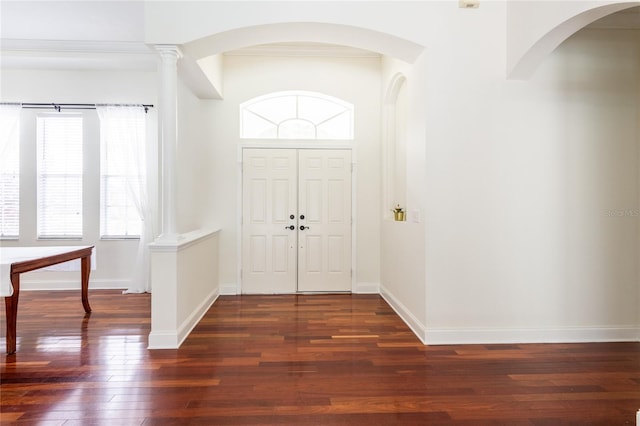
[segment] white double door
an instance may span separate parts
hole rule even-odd
[[[323,292],[351,291],[352,238],[351,233],[351,150],[302,149],[243,149],[242,280],[242,292],[247,294],[266,293]]]

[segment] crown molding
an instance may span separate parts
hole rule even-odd
[[[144,43],[136,42],[71,41],[61,40],[38,40],[2,39],[0,42],[1,68],[67,69],[84,70],[118,69],[151,71],[156,69],[157,61],[157,53]]]
[[[145,44],[141,42],[117,41],[65,40],[47,40],[25,39],[0,39],[0,51],[48,51],[86,53],[123,53],[138,54],[153,53],[151,49]]]

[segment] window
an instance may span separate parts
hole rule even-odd
[[[13,105],[0,105],[0,238],[17,238],[19,234],[19,148],[18,125],[21,106],[18,103]]]
[[[274,93],[249,100],[240,106],[241,127],[240,132],[242,138],[263,139],[323,139],[334,140],[353,139],[353,105],[340,99],[313,92],[288,91]]]
[[[54,116],[41,116],[37,118],[37,228],[38,238],[81,238],[83,224],[82,205],[83,173],[83,124],[82,117],[78,115],[58,115]]]
[[[146,194],[139,194],[144,187],[143,175],[144,169],[144,146],[146,138],[144,110],[140,108],[112,107],[99,108],[99,113],[101,120],[101,187],[100,230],[102,238],[136,238],[141,236],[142,221],[140,213],[142,198]]]

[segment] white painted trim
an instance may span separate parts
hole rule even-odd
[[[397,299],[382,285],[380,285],[380,294],[398,315],[403,320],[416,336],[423,344],[426,344],[426,339],[427,331],[425,326]]]
[[[357,190],[358,165],[357,160],[357,147],[354,145],[351,149],[351,228],[351,269],[352,273],[351,282],[352,293],[358,293],[358,275],[357,262],[356,262],[358,250],[357,243],[357,230],[358,226],[357,213],[357,199],[358,195]],[[353,130],[355,135],[355,125]],[[380,290],[378,289],[376,293]]]
[[[63,290],[80,290],[81,286],[80,279],[54,280],[20,280],[20,291],[43,291],[54,290],[58,291]],[[126,289],[130,287],[130,281],[121,279],[94,279],[90,278],[89,286],[89,290],[104,289]]]
[[[182,344],[194,328],[200,321],[209,309],[215,302],[219,296],[219,289],[214,289],[201,303],[177,329],[178,337],[178,347]]]
[[[155,252],[177,252],[193,246],[201,241],[212,237],[219,233],[219,229],[200,229],[187,233],[178,235],[177,240],[167,240],[159,239],[149,244],[150,251]]]
[[[498,344],[529,343],[574,343],[597,342],[619,342],[640,341],[640,328],[631,326],[622,326],[618,327],[561,327],[534,329],[477,328],[443,329],[427,329],[425,342],[430,345],[469,344]]]
[[[2,64],[4,68],[62,69],[85,70],[109,69],[114,70],[137,70],[151,72],[157,69],[157,57],[146,44],[137,42],[72,41],[64,40],[41,40],[3,39],[2,43],[3,59]]]
[[[236,182],[238,182],[236,194],[236,253],[236,280],[237,284],[236,289],[237,294],[242,294],[243,292],[243,241],[243,183],[243,151],[244,147],[239,145],[237,148],[237,165]]]
[[[211,292],[205,299],[191,314],[177,329],[176,332],[163,331],[159,332],[155,331],[150,332],[148,342],[148,349],[178,349],[184,341],[206,313],[215,302],[220,295],[217,289]]]
[[[307,140],[291,139],[240,139],[240,154],[242,154],[242,149],[338,149],[342,150],[349,149],[354,150],[355,146],[354,139],[335,140],[325,140],[311,139]],[[239,161],[242,163],[242,156]],[[354,162],[353,157],[352,158],[352,162]]]
[[[563,327],[522,329],[512,328],[458,328],[436,329],[428,328],[424,325],[400,302],[381,284],[380,294],[420,340],[426,345],[480,344],[549,343],[576,343],[599,342],[640,342],[640,327],[636,326],[601,327]]]
[[[175,349],[179,347],[177,333],[171,332],[156,332],[152,331],[149,335],[148,341],[148,345],[147,349]]]
[[[380,294],[380,283],[373,283],[359,282],[355,284],[353,291],[354,294]]]
[[[150,56],[155,58],[155,54],[145,43],[139,42],[117,41],[50,40],[38,39],[40,40],[22,39],[3,39],[3,50],[9,51],[30,52],[50,52],[95,53],[114,53],[141,54]]]

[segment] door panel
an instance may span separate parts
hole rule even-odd
[[[298,280],[298,291],[351,291],[351,152],[347,150],[299,150],[299,186],[302,190],[299,193]]]
[[[243,178],[242,271],[242,293],[290,293],[296,291],[297,258],[297,232],[286,228],[297,223],[289,217],[297,214],[297,154],[295,150],[244,149],[243,154]]]

